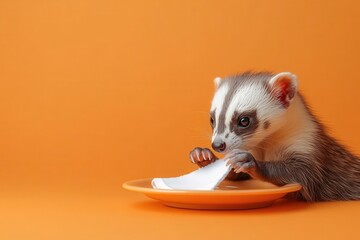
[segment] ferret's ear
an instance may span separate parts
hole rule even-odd
[[[297,81],[297,77],[293,74],[289,72],[283,72],[276,75],[270,79],[269,83],[271,91],[271,93],[273,97],[280,101],[281,104],[286,108],[289,106],[297,91],[298,82]]]
[[[223,80],[219,77],[216,77],[214,80],[215,87],[217,90],[220,85],[222,81]]]

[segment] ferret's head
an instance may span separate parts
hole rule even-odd
[[[288,72],[280,73],[276,75],[269,73],[248,73],[250,72],[225,78],[215,78],[216,91],[212,102],[210,114],[210,122],[213,130],[212,141],[212,146],[215,151],[225,153],[235,149],[250,150],[263,141],[268,136],[278,130],[286,124],[286,119],[284,116],[292,102],[297,92],[297,81],[296,76]]]

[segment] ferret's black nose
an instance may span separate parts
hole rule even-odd
[[[212,143],[212,147],[215,151],[219,152],[223,152],[226,148],[226,146],[225,142],[219,141],[220,142],[216,141],[215,141]]]

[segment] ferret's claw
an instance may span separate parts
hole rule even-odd
[[[196,163],[195,162],[193,158],[192,154],[190,154],[190,160],[192,163]]]
[[[197,157],[197,161],[202,161],[201,157],[200,159],[200,154],[198,150],[195,150],[195,153]]]
[[[211,160],[212,159],[211,155],[209,151],[207,151],[208,159]]]
[[[205,153],[205,151],[202,151],[202,155],[204,160],[209,160],[211,159],[207,159]]]

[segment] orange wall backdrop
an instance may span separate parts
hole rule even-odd
[[[213,78],[247,70],[291,71],[299,76],[301,89],[318,116],[324,121],[334,135],[355,152],[360,154],[360,60],[360,1],[281,1],[277,0],[207,1],[150,1],[142,0],[128,1],[106,0],[39,1],[1,0],[0,5],[0,181],[1,191],[56,189],[67,191],[120,191],[122,181],[136,178],[178,175],[194,168],[188,161],[188,153],[194,146],[210,146],[208,111],[213,91]]]

